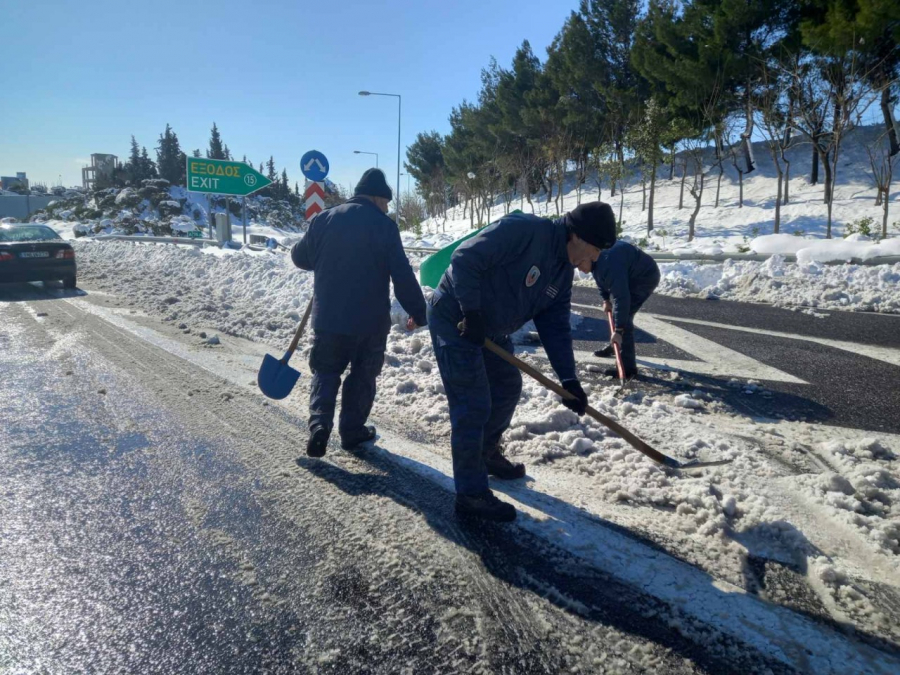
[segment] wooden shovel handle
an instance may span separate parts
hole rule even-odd
[[[311,297],[300,323],[300,324],[291,342],[285,358],[289,358],[293,354],[297,347],[304,331],[312,310],[313,302],[313,298]]]
[[[622,361],[620,348],[618,343],[612,342],[612,339],[615,334],[615,325],[611,311],[607,311],[607,315],[610,332],[610,339],[613,345],[617,369],[620,381],[624,384],[625,378],[624,367]]]
[[[621,437],[633,447],[651,459],[672,468],[678,468],[681,464],[676,460],[661,453],[613,420],[607,417],[592,407],[587,406],[586,413]],[[548,378],[530,365],[519,359],[494,343],[489,339],[485,339],[486,348],[504,360],[530,376],[558,395],[565,399],[575,399],[576,397],[552,380]]]

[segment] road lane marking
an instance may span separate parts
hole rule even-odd
[[[637,360],[639,364],[662,370],[675,370],[713,377],[763,380],[796,384],[808,384],[806,381],[724,346],[666,322],[652,314],[639,313],[635,317],[636,327],[696,358],[696,361],[650,357],[642,357]],[[580,360],[602,362],[592,352],[579,351],[575,353]],[[573,307],[591,309],[598,311],[599,307],[572,303]]]
[[[806,341],[850,352],[858,355],[867,357],[900,367],[900,349],[842,341],[790,333],[711,322],[707,321],[655,314],[650,315],[668,321],[699,325],[782,338]]]

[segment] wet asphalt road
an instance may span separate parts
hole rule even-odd
[[[679,617],[682,632],[671,630],[668,607],[515,527],[467,527],[454,519],[450,495],[375,449],[354,454],[331,451],[326,462],[294,461],[303,445],[300,421],[199,368],[75,308],[61,292],[42,293],[31,303],[31,289],[0,290],[0,514],[0,673],[356,673],[457,672],[556,673],[565,671],[682,673],[787,670],[755,651]],[[704,634],[702,647],[683,636]]]
[[[734,330],[726,326],[747,328],[887,348],[900,358],[900,316],[827,311],[822,318],[765,305],[711,300],[680,299],[657,295],[652,297],[641,310],[689,332],[717,343],[803,380],[806,384],[766,381],[759,382],[771,395],[745,394],[742,389],[729,386],[728,378],[717,378],[687,373],[684,381],[674,385],[652,369],[645,369],[646,378],[641,386],[665,388],[680,387],[708,391],[742,413],[763,418],[782,418],[882,432],[900,433],[900,367],[865,355],[809,341]],[[575,334],[579,348],[593,351],[608,340],[606,320],[599,310],[599,294],[594,288],[576,287],[573,293],[573,303],[598,307],[596,311],[580,307],[575,308],[587,317]],[[693,360],[699,357],[674,348],[645,331],[636,332],[638,356]],[[715,327],[678,320],[695,320],[718,324],[725,327]]]

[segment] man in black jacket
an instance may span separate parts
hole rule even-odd
[[[322,212],[313,219],[304,238],[292,247],[291,256],[296,267],[314,271],[313,340],[309,364],[314,374],[311,386],[308,456],[323,457],[333,425],[334,409],[342,375],[349,364],[350,372],[343,384],[339,430],[342,448],[348,449],[375,438],[375,427],[365,425],[376,394],[375,382],[382,369],[387,335],[390,328],[390,284],[392,280],[397,299],[409,315],[408,330],[427,324],[424,297],[403,249],[397,225],[386,215],[392,193],[381,170],[369,169],[363,175],[355,189],[353,198],[345,203]]]

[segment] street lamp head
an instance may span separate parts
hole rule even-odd
[[[361,96],[369,96],[372,94],[368,91],[360,91],[359,94]]]
[[[361,154],[361,151],[355,150],[352,152],[355,154]]]

